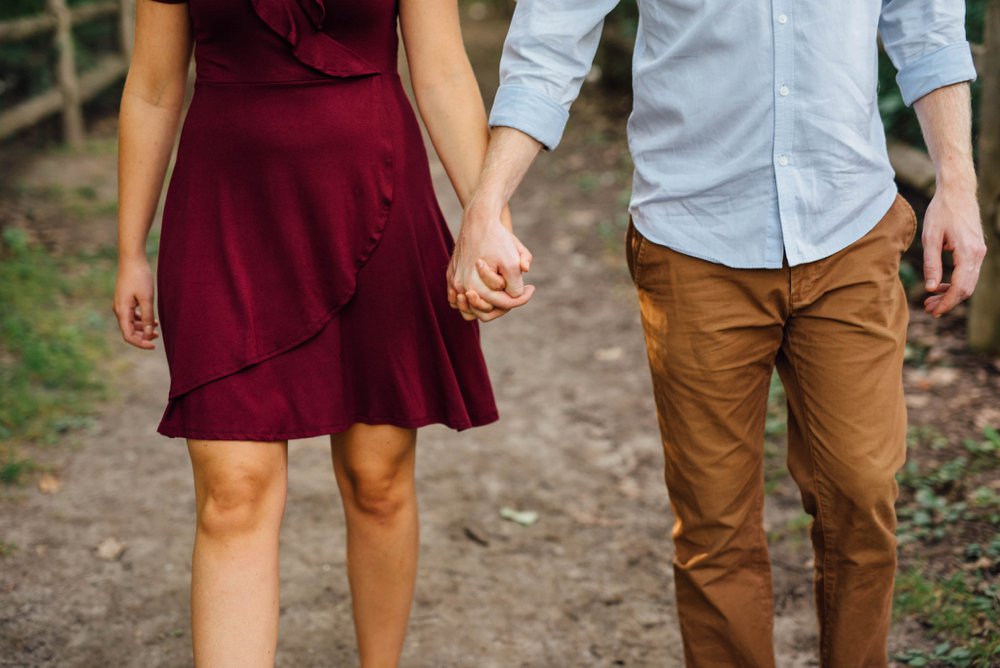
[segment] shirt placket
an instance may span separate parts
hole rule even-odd
[[[773,93],[774,99],[774,137],[772,157],[775,177],[780,236],[779,242],[767,247],[768,262],[780,266],[782,251],[788,254],[790,262],[801,257],[795,214],[795,181],[796,157],[793,152],[794,130],[794,107],[793,100],[796,92],[794,78],[794,53],[795,49],[793,3],[789,0],[772,0],[774,63]]]

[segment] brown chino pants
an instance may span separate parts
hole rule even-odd
[[[869,233],[839,253],[812,263],[778,269],[734,269],[681,254],[647,240],[630,224],[626,247],[630,271],[637,287],[665,457],[665,478],[676,520],[674,572],[679,615],[687,666],[773,667],[771,573],[763,521],[763,440],[770,378],[776,365],[785,388],[788,405],[788,467],[801,492],[804,509],[814,518],[811,533],[815,554],[815,590],[820,629],[821,665],[834,668],[884,667],[896,556],[894,502],[898,493],[894,475],[904,460],[906,416],[901,377],[908,309],[898,272],[900,257],[916,235],[916,215],[899,196],[889,211]]]

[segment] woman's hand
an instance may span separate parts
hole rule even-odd
[[[156,330],[159,324],[154,317],[154,294],[152,273],[147,259],[120,260],[117,276],[113,307],[124,341],[140,349],[151,350],[155,348],[152,341],[160,336]]]

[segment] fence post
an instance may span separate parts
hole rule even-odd
[[[119,0],[119,36],[122,54],[128,63],[131,59],[131,55],[134,42],[134,12],[135,4],[134,0]]]
[[[72,17],[64,0],[47,0],[48,8],[57,21],[54,37],[54,44],[58,54],[57,73],[58,86],[62,95],[62,103],[64,139],[71,147],[78,148],[82,146],[85,138],[81,99],[75,61],[75,50],[72,31]]]
[[[978,142],[980,201],[988,249],[981,273],[979,284],[972,298],[969,320],[969,346],[975,349],[996,354],[1000,352],[1000,0],[992,0],[986,13],[984,47],[986,55],[981,61],[980,133]]]

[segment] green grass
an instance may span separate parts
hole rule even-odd
[[[59,185],[31,186],[19,185],[14,188],[14,192],[20,196],[48,202],[58,204],[65,213],[77,219],[82,220],[97,217],[113,217],[117,214],[118,204],[117,200],[101,200],[96,189],[91,186],[81,186],[70,190]]]
[[[113,289],[114,271],[113,253],[51,255],[43,248],[29,243],[22,230],[5,230],[0,241],[0,483],[13,484],[34,467],[31,461],[19,455],[14,442],[52,443],[68,431],[84,426],[96,400],[103,396],[104,386],[97,374],[97,365],[107,353],[108,306]]]

